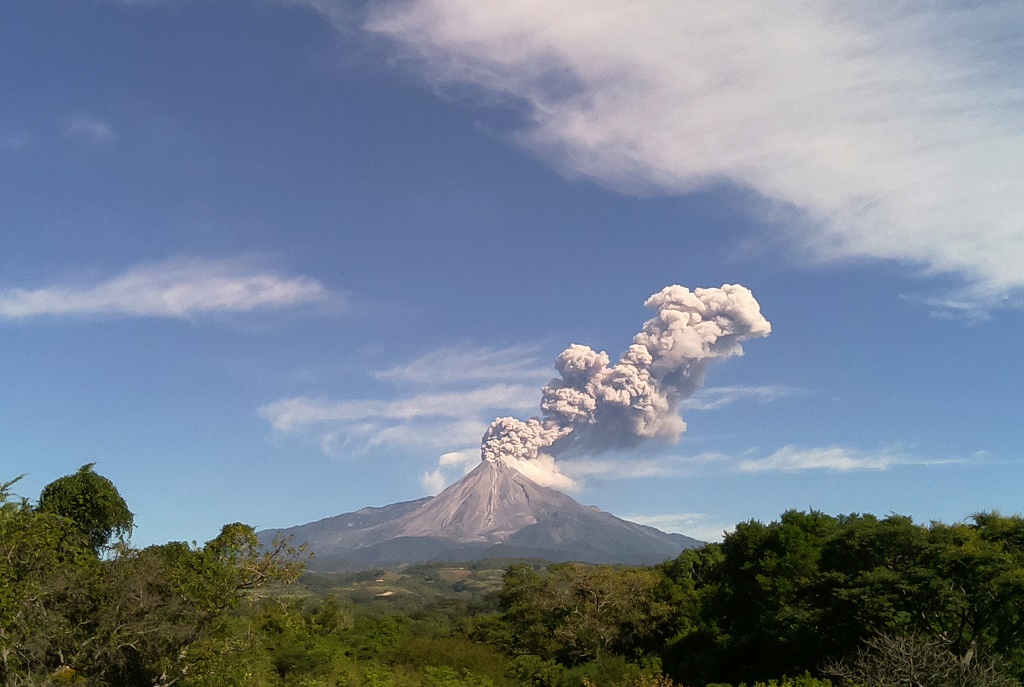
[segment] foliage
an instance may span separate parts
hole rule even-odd
[[[0,486],[0,685],[12,682],[12,676],[45,670],[60,655],[71,650],[86,638],[77,621],[78,611],[89,604],[89,589],[98,572],[99,564],[81,530],[70,521],[51,513],[36,513],[27,500],[14,497],[10,490],[13,481]]]
[[[981,512],[965,523],[918,525],[908,518],[788,511],[773,523],[743,522],[720,543],[693,550],[653,568],[527,563],[426,564],[410,568],[305,579],[305,586],[283,587],[299,578],[306,552],[282,540],[262,548],[251,527],[233,522],[203,546],[174,542],[137,550],[123,540],[130,531],[130,513],[112,485],[87,467],[48,486],[38,506],[11,493],[16,481],[0,485],[0,686],[74,684],[98,687],[160,686],[207,687],[663,687],[738,684],[759,687],[830,687],[828,673],[845,685],[919,685],[923,687],[1018,687],[1024,668],[1024,519]],[[114,495],[124,509],[105,510]]]
[[[52,513],[69,519],[87,536],[93,549],[98,552],[109,544],[112,537],[116,536],[122,539],[130,535],[134,524],[133,516],[123,498],[110,480],[93,472],[94,462],[81,467],[76,473],[58,479],[44,487],[38,503],[38,511],[46,513]]]
[[[118,532],[120,527],[111,514],[130,514],[127,509],[95,507],[119,495],[113,486],[86,466],[78,473],[48,486],[38,508],[10,493],[11,482],[0,486],[0,685],[85,681],[91,685],[169,685],[181,680],[202,656],[192,650],[213,636],[233,608],[270,580],[293,581],[301,571],[300,551],[281,541],[267,551],[261,550],[252,528],[239,524],[227,525],[218,536],[201,548],[177,542],[136,551],[124,543],[114,548],[106,560],[96,557],[95,548],[103,538],[97,532]],[[88,496],[94,486],[102,498]]]
[[[965,661],[940,640],[928,640],[912,636],[892,636],[883,634],[869,639],[863,648],[854,655],[829,665],[826,670],[840,680],[841,684],[859,687],[1019,687],[1020,683],[1004,674],[995,660],[974,657]]]
[[[776,680],[770,680],[766,682],[754,682],[751,687],[832,687],[832,683],[828,680],[815,678],[807,674],[793,678],[786,677]],[[732,687],[725,683],[710,683],[706,687]],[[746,683],[741,683],[736,687],[747,687]]]
[[[970,664],[978,653],[999,654],[1013,675],[1021,675],[1024,665],[1024,520],[992,513],[975,515],[967,524],[918,526],[908,518],[894,515],[881,519],[868,515],[830,516],[819,513],[789,511],[774,523],[744,522],[721,543],[661,566],[674,593],[678,633],[665,654],[665,664],[677,679],[699,683],[725,679],[734,682],[818,670],[823,664],[856,653],[864,641],[880,633],[917,636],[941,640],[958,659]]]
[[[655,571],[648,569],[566,563],[551,566],[543,576],[527,566],[514,566],[509,569],[499,599],[505,612],[503,620],[511,626],[517,648],[523,652],[556,659],[568,665],[574,665],[612,653],[635,657],[663,637],[671,615],[670,605],[657,594],[662,579]]]

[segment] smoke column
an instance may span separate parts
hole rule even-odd
[[[693,291],[678,285],[669,286],[648,298],[644,305],[657,313],[647,321],[619,361],[611,366],[609,355],[575,343],[560,354],[554,364],[560,375],[543,388],[540,407],[544,416],[523,421],[512,417],[496,418],[484,435],[481,450],[482,461],[505,461],[536,481],[549,486],[564,486],[569,480],[557,470],[552,456],[574,444],[593,450],[629,447],[649,438],[675,442],[687,428],[679,413],[680,402],[701,388],[710,361],[742,355],[741,341],[769,335],[771,327],[749,289],[742,286],[725,284],[720,288],[698,288]]]

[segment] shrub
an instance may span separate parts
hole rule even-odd
[[[882,634],[871,638],[854,656],[828,666],[825,671],[839,678],[841,684],[862,687],[1020,687],[1020,683],[1004,674],[995,660],[974,655],[960,658],[944,642],[911,636],[897,636]]]

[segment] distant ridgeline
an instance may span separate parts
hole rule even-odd
[[[309,545],[316,557],[309,563],[315,570],[356,569],[429,561],[464,561],[491,558],[539,558],[551,561],[651,565],[678,556],[682,550],[703,545],[701,541],[679,534],[668,534],[654,528],[629,522],[593,507],[585,507],[562,492],[536,484],[513,467],[499,461],[482,461],[475,469],[435,497],[369,508],[286,529],[261,531],[257,536],[267,545],[279,534]]]

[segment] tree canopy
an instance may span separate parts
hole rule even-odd
[[[230,611],[244,599],[255,599],[255,591],[271,581],[294,581],[302,570],[301,552],[282,541],[262,550],[251,527],[237,523],[225,526],[219,535],[202,547],[178,542],[139,549],[119,545],[107,559],[95,555],[112,534],[125,535],[131,530],[131,513],[112,484],[88,466],[47,486],[37,506],[12,494],[13,481],[0,485],[0,686],[71,683],[110,687],[175,684],[185,678],[201,656],[197,648],[229,620]]]
[[[94,462],[81,466],[76,473],[58,479],[44,487],[39,499],[38,510],[44,513],[51,513],[71,520],[85,534],[94,550],[98,552],[109,544],[112,537],[125,538],[129,536],[134,526],[134,517],[123,498],[110,480],[94,472]]]
[[[961,523],[916,524],[908,517],[787,511],[774,523],[742,522],[723,539],[653,567],[507,562],[488,571],[491,591],[466,603],[469,568],[425,566],[323,578],[297,594],[280,586],[298,580],[307,553],[282,540],[263,547],[250,526],[233,522],[204,544],[174,542],[138,549],[123,539],[131,532],[132,516],[116,488],[89,465],[46,486],[37,504],[11,493],[15,482],[0,483],[0,687],[71,684],[93,687],[337,687],[729,687],[724,683],[772,687],[1019,687],[1024,673],[1024,518],[982,512]],[[424,574],[435,591],[451,581],[447,601],[418,600],[423,584],[399,594],[379,594],[389,580]],[[314,598],[315,586],[350,597]]]

